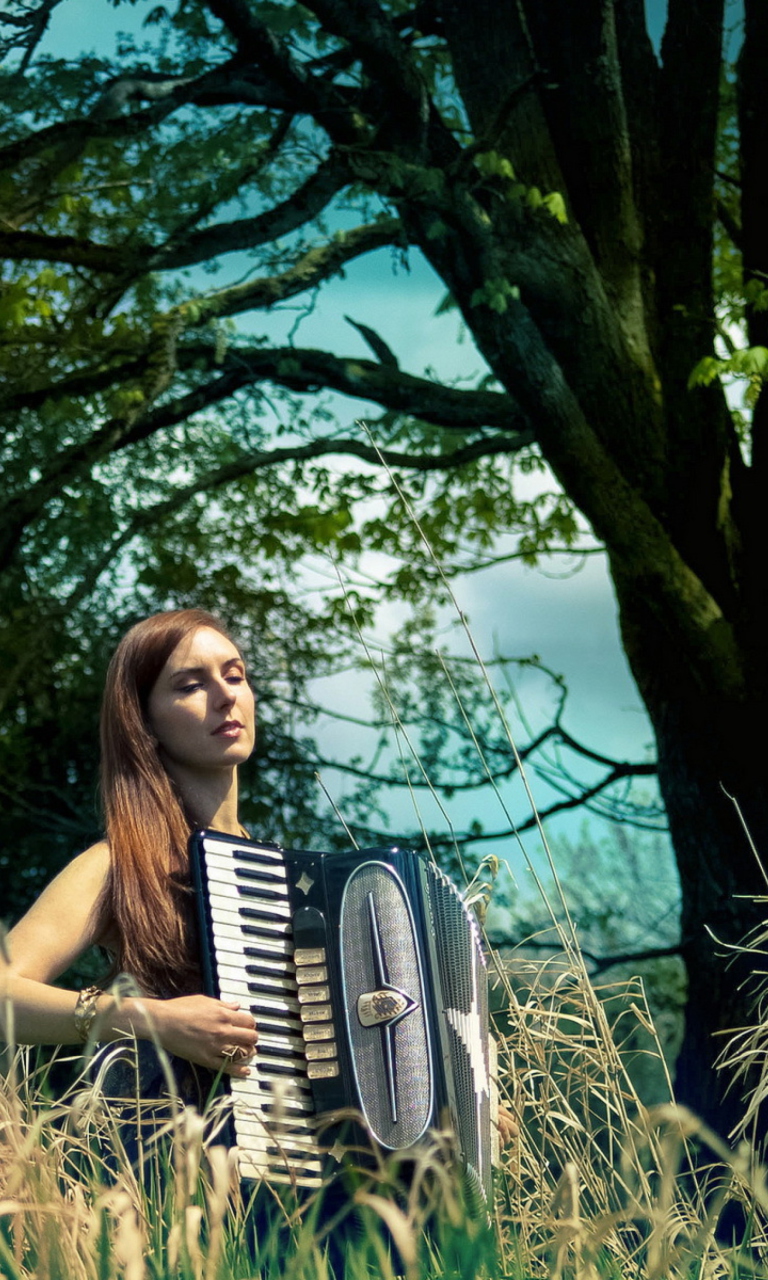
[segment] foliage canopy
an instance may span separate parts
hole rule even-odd
[[[581,518],[607,549],[627,655],[656,732],[660,778],[680,872],[691,1016],[681,1064],[697,1102],[715,1116],[710,1036],[737,1015],[739,980],[713,957],[709,932],[733,943],[755,919],[746,900],[762,886],[728,794],[737,795],[756,841],[768,836],[768,778],[754,751],[768,702],[761,522],[765,499],[766,161],[761,115],[768,56],[768,13],[760,0],[746,0],[738,69],[723,68],[724,0],[671,0],[659,55],[648,40],[643,0],[459,0],[260,3],[256,0],[184,0],[123,10],[145,20],[115,51],[67,59],[47,53],[43,33],[75,0],[12,0],[0,21],[7,48],[0,175],[4,260],[2,366],[5,489],[0,521],[0,559],[5,601],[1,637],[6,762],[56,733],[58,688],[76,695],[80,671],[97,670],[130,583],[130,610],[202,598],[278,640],[272,671],[300,703],[311,656],[329,651],[340,627],[338,598],[309,613],[286,590],[307,548],[353,558],[361,548],[403,558],[384,591],[416,596],[431,573],[398,490],[404,490],[447,573],[490,550],[497,530],[517,531],[524,555],[580,539]],[[436,273],[486,365],[472,384],[415,372],[373,316],[350,317],[360,355],[303,347],[298,323],[276,342],[272,323],[281,305],[304,307],[374,252],[402,265],[418,252]],[[545,460],[565,492],[524,503],[511,485],[512,465],[534,471]],[[63,746],[48,784],[82,803],[85,773]],[[722,380],[737,375],[749,386],[745,409],[733,411]],[[351,594],[352,613],[365,623],[371,607],[361,584]],[[349,425],[348,399],[364,406],[371,429]]]
[[[364,359],[303,348],[276,311],[298,299],[310,313],[321,288],[362,255],[377,253],[383,270],[404,273],[419,248],[406,231],[391,200],[355,177],[358,143],[345,142],[242,58],[222,16],[200,5],[122,8],[135,33],[118,37],[116,50],[69,60],[49,53],[66,7],[17,5],[6,17],[1,197],[7,265],[0,299],[4,496],[0,535],[3,581],[3,786],[19,842],[29,821],[39,829],[36,878],[27,866],[11,899],[22,904],[52,861],[92,833],[93,707],[107,652],[132,615],[173,604],[212,602],[250,642],[263,703],[262,774],[252,784],[253,821],[286,826],[296,840],[317,823],[310,766],[318,760],[293,727],[311,719],[306,680],[349,661],[350,614],[356,628],[371,621],[376,597],[420,600],[440,579],[423,548],[424,536],[446,572],[488,561],[498,529],[519,532],[517,554],[530,561],[554,544],[575,545],[581,534],[568,499],[545,484],[528,500],[513,490],[511,463],[542,472],[532,432],[481,360],[474,385],[448,384],[400,370],[398,357],[370,324],[352,321]],[[352,86],[364,81],[304,8],[270,5],[260,14],[304,73],[338,77],[354,118]],[[307,610],[293,584],[310,554],[353,562],[363,547],[388,568],[378,585],[353,574],[345,594],[327,589]],[[461,138],[467,134],[445,80],[445,58],[434,41],[412,35],[408,43]],[[446,754],[448,710],[435,706],[420,745],[431,764]],[[428,643],[428,615],[420,612],[390,658],[393,679],[413,642]],[[477,152],[476,181],[511,180],[511,166],[493,152]],[[510,289],[490,282],[472,302],[503,312]],[[375,422],[338,427],[356,403],[376,403]],[[372,770],[349,816],[372,821]],[[460,786],[477,771],[462,746],[448,781]],[[430,200],[444,185],[436,167],[425,166],[418,180]],[[411,182],[409,163],[393,155],[387,163],[397,183]],[[506,745],[487,736],[488,757],[507,770]],[[423,657],[418,687],[434,687],[433,663]],[[605,761],[596,795],[613,782],[613,762]],[[269,342],[274,327],[288,331],[285,343]],[[409,698],[402,714],[424,717]],[[539,203],[562,217],[558,199]],[[39,45],[48,18],[53,34]]]

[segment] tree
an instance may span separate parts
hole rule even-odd
[[[500,910],[503,893],[493,892],[484,923],[491,943],[504,954],[510,979],[520,992],[555,983],[572,962],[568,953],[574,935],[591,979],[614,1027],[621,1023],[637,994],[637,981],[640,977],[656,1037],[652,1038],[644,1024],[630,1018],[628,1039],[617,1029],[617,1040],[636,1051],[630,1074],[644,1104],[652,1106],[669,1100],[668,1080],[679,1050],[685,1015],[685,976],[679,953],[679,889],[671,850],[664,836],[617,824],[600,840],[585,821],[576,840],[564,836],[551,842],[552,863],[557,875],[540,873],[543,893],[530,894],[520,891]],[[478,869],[471,892],[487,893],[485,876],[495,869],[485,863]]]
[[[471,528],[475,548],[523,517],[510,488],[510,460],[543,458],[608,553],[627,655],[655,729],[659,774],[682,884],[682,945],[689,981],[688,1023],[678,1071],[682,1095],[720,1126],[730,1119],[712,1072],[713,1036],[748,1016],[738,967],[726,968],[710,935],[732,944],[756,921],[762,881],[730,796],[735,796],[759,848],[766,832],[766,770],[757,747],[766,712],[765,595],[760,540],[766,413],[766,162],[759,107],[768,56],[768,15],[758,0],[746,0],[743,44],[735,82],[723,69],[724,0],[671,0],[659,59],[648,40],[642,0],[428,0],[424,4],[318,1],[299,6],[242,0],[191,0],[150,10],[150,45],[65,66],[40,55],[38,43],[57,0],[35,5],[15,0],[2,20],[13,65],[0,161],[6,279],[2,347],[9,486],[0,520],[0,566],[30,628],[29,593],[77,606],[151,523],[186,554],[197,538],[189,506],[224,488],[240,513],[255,496],[254,477],[283,463],[249,546],[289,560],[307,535],[352,555],[361,543],[349,513],[355,498],[389,492],[366,471],[313,473],[314,501],[297,509],[295,489],[322,458],[385,459],[416,499],[431,485],[428,531],[450,572]],[[490,370],[483,386],[455,387],[406,373],[368,316],[355,322],[375,361],[260,340],[229,327],[233,317],[313,292],[356,258],[381,247],[419,250],[439,275]],[[265,391],[294,398],[323,388],[381,406],[372,436],[295,419],[284,442],[242,410]],[[544,520],[526,515],[531,552],[575,528],[567,507],[555,501]],[[188,270],[246,250],[251,256],[243,280],[217,289]],[[412,537],[391,507],[367,527],[382,549]],[[723,380],[746,376],[753,400],[747,417],[730,409]],[[248,540],[236,529],[213,574]],[[142,482],[141,467],[159,459],[166,475]],[[738,128],[723,111],[736,89]],[[82,500],[88,501],[88,529],[73,519]],[[734,346],[733,321],[743,326],[746,347]],[[227,404],[228,427],[212,411]]]

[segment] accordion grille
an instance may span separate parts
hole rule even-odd
[[[372,1134],[380,1144],[394,1151],[409,1147],[422,1136],[430,1120],[433,1091],[431,1061],[418,945],[411,913],[401,881],[386,864],[371,861],[357,868],[345,887],[341,918],[341,953],[350,1044],[361,1109]],[[358,1000],[384,984],[407,996],[410,1009],[400,1020],[373,1026],[362,1025],[357,1014]]]

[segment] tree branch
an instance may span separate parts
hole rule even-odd
[[[501,392],[467,391],[442,385],[367,359],[338,357],[324,351],[286,347],[277,349],[231,349],[217,365],[233,377],[241,376],[240,386],[263,380],[270,380],[289,389],[305,393],[328,389],[366,401],[373,401],[388,409],[426,420],[438,426],[465,431],[485,427],[503,431],[514,438],[516,450],[535,441],[535,432],[511,396]],[[212,368],[217,367],[215,350],[211,345],[200,343],[179,348],[179,368],[204,360]]]
[[[282,146],[289,134],[295,118],[291,113],[281,112],[268,138],[250,154],[242,167],[217,177],[215,185],[205,192],[194,210],[181,219],[161,247],[164,251],[177,244],[184,244],[189,233],[210,217],[218,207],[243,194],[246,187],[263,174],[270,164],[278,158]]]
[[[216,207],[232,199],[261,172],[267,163],[275,157],[290,128],[293,117],[287,113],[282,113],[271,136],[239,170],[221,177],[216,184],[215,191],[210,192],[194,212],[184,217],[163,245],[154,246],[149,244],[138,246],[132,239],[127,247],[118,245],[116,249],[95,242],[69,237],[46,236],[42,233],[17,231],[0,242],[0,248],[5,248],[5,256],[12,260],[35,258],[50,261],[61,261],[99,271],[118,273],[125,279],[127,258],[130,270],[146,270],[150,263],[130,262],[133,255],[140,258],[143,251],[149,261],[153,253],[168,255],[172,247],[186,244],[187,233],[212,214]]]
[[[175,78],[175,86],[162,99],[143,109],[117,117],[101,110],[98,99],[92,114],[58,122],[19,138],[0,149],[0,171],[9,170],[43,152],[62,146],[76,144],[78,154],[87,143],[136,136],[162,122],[179,107],[187,104],[204,105],[241,104],[280,110],[291,110],[291,97],[276,92],[270,80],[261,76],[256,68],[243,66],[241,60],[231,59],[193,79],[182,77]],[[142,85],[148,83],[138,78],[131,78],[132,93],[140,97]],[[119,81],[105,91],[108,95]],[[165,84],[171,83],[173,77],[166,77]]]
[[[110,541],[102,553],[82,574],[77,586],[60,608],[61,616],[65,616],[86,599],[95,588],[100,577],[124,547],[143,531],[178,511],[198,494],[216,491],[248,475],[289,462],[301,462],[325,456],[354,456],[375,466],[402,466],[422,470],[450,470],[482,457],[503,452],[501,439],[480,441],[443,458],[427,457],[421,459],[388,450],[379,451],[356,440],[319,441],[308,445],[245,453],[237,461],[200,476],[187,486],[178,489],[169,497],[136,513],[123,530]],[[0,683],[0,714],[37,651],[30,636],[30,643],[24,647],[13,669],[5,672]],[[21,535],[21,530],[13,543],[5,542],[5,553],[9,558]],[[182,405],[178,421],[188,416]],[[4,540],[0,537],[0,552]]]
[[[600,0],[583,0],[577,8],[568,0],[553,0],[546,7],[530,0],[525,5],[540,65],[546,67],[550,90],[540,95],[566,185],[565,192],[588,242],[625,328],[638,330],[633,336],[638,345],[647,340],[638,323],[640,292],[639,266],[641,235],[635,207],[630,142],[614,19],[614,5]]]
[[[684,335],[688,349],[679,353],[687,369],[711,346],[712,284],[712,216],[723,33],[723,0],[698,0],[695,8],[686,0],[669,0],[667,22],[662,43],[658,104],[659,115],[658,138],[660,165],[657,187],[659,196],[652,242],[661,250],[656,264],[661,319],[670,313],[669,340],[678,352]],[[675,310],[683,296],[693,314],[686,328],[674,322]],[[676,488],[679,482],[674,472],[670,478]],[[680,442],[681,449],[698,446]]]
[[[24,47],[24,53],[17,72],[17,76],[24,76],[34,55],[36,49],[46,32],[52,11],[61,0],[43,0],[36,9],[15,15],[7,13],[0,16],[0,23],[18,28],[20,34],[12,35],[0,41],[0,56],[5,57],[13,48]]]
[[[126,250],[71,236],[50,235],[40,232],[13,229],[9,231],[0,230],[0,252],[7,261],[24,261],[28,260],[63,263],[98,272],[117,274],[125,270],[127,254]]]
[[[742,228],[738,219],[728,208],[724,200],[717,197],[716,202],[716,211],[718,220],[733,244],[740,252],[743,248],[743,241]]]
[[[315,288],[338,273],[346,263],[365,254],[390,245],[403,244],[406,235],[398,218],[387,218],[375,223],[363,225],[347,232],[339,232],[332,241],[308,250],[287,270],[270,277],[261,277],[246,283],[229,287],[195,302],[195,307],[200,309],[200,324],[213,318],[238,314],[250,309],[266,309]]]
[[[521,761],[528,761],[549,741],[560,739],[563,745],[568,745],[581,756],[592,761],[600,761],[611,766],[610,772],[593,788],[585,790],[580,798],[569,797],[568,805],[575,807],[601,793],[615,782],[632,777],[648,777],[657,775],[657,767],[654,763],[640,762],[621,762],[608,759],[575,742],[555,724],[549,726],[518,752]],[[332,768],[342,773],[372,781],[379,785],[398,788],[403,786],[403,776],[395,773],[375,773],[363,766],[341,763],[317,756],[313,762],[318,768]],[[490,768],[480,776],[466,781],[441,781],[439,785],[457,794],[480,790],[488,786],[490,781],[497,783],[507,780],[519,771],[518,763],[513,761],[503,768]],[[411,789],[433,789],[433,782],[422,777],[415,777],[408,782]],[[423,716],[419,723],[426,722]],[[386,727],[383,722],[378,728]],[[505,753],[509,754],[508,746]]]
[[[285,96],[292,110],[313,116],[335,142],[353,146],[364,141],[368,132],[367,124],[349,106],[343,94],[337,91],[336,86],[316,77],[309,76],[304,68],[292,57],[270,29],[259,19],[244,0],[206,0],[207,7],[228,29],[237,42],[239,57],[260,67]]]
[[[600,956],[580,946],[580,954],[592,967],[591,974],[596,975],[619,965],[632,965],[680,955],[682,943],[675,943],[668,946],[647,948],[619,953],[607,956]],[[562,944],[554,940],[550,943],[538,939],[495,932],[489,935],[488,941],[495,950],[504,947],[516,949],[520,948],[555,953],[562,951]]]
[[[509,450],[509,443],[496,438],[475,442],[443,457],[410,455],[387,449],[380,450],[353,439],[326,440],[268,450],[248,451],[235,461],[200,476],[188,485],[178,489],[169,497],[136,513],[126,528],[113,541],[96,564],[85,576],[82,584],[72,598],[72,603],[80,603],[95,586],[98,578],[122,548],[128,544],[138,533],[179,510],[197,494],[214,491],[256,472],[294,462],[302,462],[325,457],[352,456],[376,466],[403,467],[423,471],[446,471],[464,466],[485,456],[494,456]]]
[[[285,236],[319,215],[336,193],[350,181],[350,175],[346,161],[333,152],[288,199],[254,217],[221,223],[193,232],[184,240],[155,248],[146,247],[149,256],[148,269],[172,270],[212,259],[222,254],[250,249]]]
[[[111,140],[135,136],[162,122],[177,106],[177,102],[164,101],[143,110],[114,119],[96,120],[89,116],[59,122],[22,137],[0,148],[0,171],[8,171],[45,151],[63,146],[76,145],[78,154],[88,142],[99,140]]]
[[[659,65],[649,35],[644,0],[624,0],[612,6],[616,28],[616,38],[627,117],[627,127],[631,150],[632,183],[640,221],[646,231],[653,225],[656,214],[654,193],[658,174],[658,93],[660,74]],[[647,297],[648,311],[652,309],[652,299]]]
[[[155,425],[147,426],[143,418],[121,431],[118,418],[106,423],[90,437],[57,455],[48,466],[69,472],[70,461],[79,458],[90,463],[110,452],[120,449],[186,416],[218,403],[241,388],[268,380],[296,391],[309,393],[326,388],[363,400],[374,400],[388,409],[422,418],[442,427],[466,431],[487,428],[504,431],[518,450],[535,441],[535,434],[512,397],[500,392],[471,391],[448,387],[363,358],[339,358],[323,351],[289,347],[273,349],[232,348],[222,357],[212,343],[188,343],[177,348],[176,361],[179,369],[206,369],[219,375],[165,404],[147,417]],[[7,403],[12,409],[33,408],[57,396],[86,395],[138,377],[146,365],[146,357],[106,371],[95,371],[63,381],[53,387],[20,394]]]
[[[263,369],[254,372],[240,366],[226,372],[212,382],[143,415],[111,420],[85,442],[79,442],[55,456],[36,483],[7,501],[0,515],[0,568],[8,563],[25,530],[61,488],[92,468],[100,459],[181,421],[213,403],[217,403],[247,382],[271,376],[280,381],[276,367],[271,375]],[[484,457],[516,452],[533,440],[532,434],[510,433],[479,440],[442,455],[415,455],[388,449],[380,450],[354,439],[320,440],[304,445],[254,453],[216,473],[219,485],[255,469],[282,463],[335,455],[354,456],[378,466],[400,467],[423,472],[449,470]],[[413,379],[439,392],[444,390],[423,380]],[[290,374],[283,385],[293,385],[296,375]],[[286,358],[292,357],[293,349],[285,351]],[[316,353],[327,360],[325,353]]]
[[[101,272],[132,275],[154,270],[174,270],[214,258],[222,254],[253,248],[288,234],[317,216],[334,196],[349,180],[348,166],[333,154],[288,199],[254,217],[219,223],[190,233],[181,239],[172,235],[164,245],[131,242],[113,247],[69,236],[50,236],[34,231],[16,231],[0,234],[0,250],[8,260],[37,260],[63,262]]]
[[[584,805],[586,809],[592,811],[590,801],[603,792],[614,779],[605,778],[602,782],[591,788],[585,789],[579,798],[571,797],[563,801],[557,801],[545,807],[537,809],[537,813],[514,825],[498,831],[461,834],[452,834],[448,836],[430,834],[430,844],[435,848],[452,848],[515,838],[529,831],[538,830],[540,825],[555,815]],[[666,824],[662,826],[651,810],[651,815],[644,822],[640,816],[630,817],[622,814],[621,821],[623,825],[637,827],[644,830],[667,830]],[[642,765],[640,771],[655,771],[656,768]],[[595,809],[601,816],[605,816],[604,811]]]
[[[385,131],[391,134],[394,123],[399,141],[406,141],[409,151],[421,155],[425,147],[430,110],[430,103],[424,82],[389,17],[374,0],[358,0],[351,5],[342,0],[307,0],[307,5],[317,16],[323,27],[348,42],[367,74],[387,98],[388,107]]]
[[[316,288],[339,271],[348,262],[364,254],[398,242],[403,234],[399,219],[386,220],[339,233],[332,241],[307,251],[285,272],[229,287],[179,305],[177,312],[181,314],[188,329],[200,328],[214,319],[238,314],[248,310],[267,309],[306,291]],[[11,394],[9,389],[0,398],[0,404],[5,412],[39,408],[45,401],[66,397],[91,395],[110,387],[119,381],[129,381],[141,376],[148,353],[126,353],[122,361],[118,352],[112,351],[108,361],[100,361],[96,368],[82,370],[51,383]],[[26,336],[22,333],[14,336],[12,343],[18,344]],[[36,332],[32,340],[40,340]]]

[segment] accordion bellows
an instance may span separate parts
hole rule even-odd
[[[443,872],[417,853],[396,847],[332,853],[298,851],[201,830],[191,838],[190,853],[198,901],[206,991],[251,1009],[260,1028],[257,1051],[247,1080],[231,1079],[234,1134],[242,1176],[311,1187],[322,1185],[344,1161],[344,1143],[372,1143],[381,1150],[410,1158],[433,1130],[450,1130],[470,1189],[489,1202],[491,1182],[491,1090],[486,966],[476,922]],[[333,1127],[333,1115],[351,1110],[359,1117],[358,1129]]]

